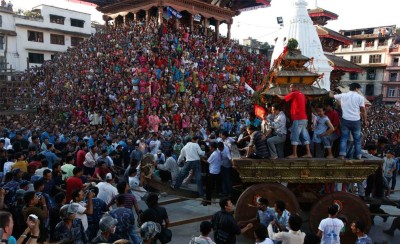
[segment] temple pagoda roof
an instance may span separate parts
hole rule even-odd
[[[236,11],[242,9],[260,6],[265,5],[265,3],[269,3],[272,1],[270,0],[224,0],[220,1],[218,6],[222,8],[227,8],[231,10]],[[92,3],[98,5],[99,7],[103,7],[117,3],[122,2],[129,2],[129,0],[82,0],[80,1]],[[198,0],[196,1],[204,2],[210,4],[214,1],[210,0]],[[149,1],[147,0],[142,0],[145,1]]]
[[[316,29],[319,37],[322,38],[329,38],[334,39],[345,44],[349,45],[353,43],[353,40],[350,38],[343,35],[338,32],[332,30],[323,26],[316,25]]]
[[[336,20],[338,17],[338,15],[334,13],[318,7],[319,8],[313,9],[308,9],[308,13],[311,18],[316,17],[323,17],[321,16],[327,17],[332,20]]]
[[[341,70],[345,72],[355,72],[360,73],[363,71],[363,67],[362,67],[351,62],[340,57],[333,55],[329,54],[325,54],[331,64],[334,68],[334,70]]]

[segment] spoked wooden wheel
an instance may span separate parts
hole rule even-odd
[[[366,233],[368,233],[371,227],[371,220],[369,208],[367,206],[360,198],[353,194],[345,192],[337,192],[323,197],[317,202],[313,206],[310,213],[310,218],[309,220],[310,228],[313,233],[317,233],[319,224],[321,220],[328,217],[328,207],[334,204],[338,204],[339,210],[337,217],[339,218],[343,217],[347,220],[346,231],[340,238],[341,243],[355,243],[356,237],[351,231],[351,222],[355,220],[362,220],[366,225]]]
[[[248,187],[240,196],[236,204],[235,218],[238,222],[243,221],[247,221],[255,217],[257,213],[257,208],[247,206],[250,204],[255,206],[256,202],[256,198],[261,197],[266,198],[269,202],[269,206],[272,207],[276,201],[280,200],[286,203],[286,208],[289,212],[294,213],[300,213],[300,208],[298,202],[294,194],[287,188],[281,184],[277,183],[265,183],[261,184],[258,184]],[[253,238],[253,230],[246,231],[246,236]]]

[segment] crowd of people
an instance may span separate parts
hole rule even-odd
[[[358,110],[358,116],[347,116],[350,110],[342,108],[346,101],[346,95],[334,95],[342,104],[341,113],[336,112],[333,102],[314,106],[315,114],[310,118],[306,113],[306,99],[296,84],[291,84],[291,93],[286,96],[277,96],[285,102],[269,105],[267,116],[258,119],[254,113],[252,94],[248,89],[257,89],[268,71],[267,56],[248,52],[236,42],[222,37],[215,41],[212,32],[204,36],[204,29],[198,26],[190,32],[183,24],[178,28],[170,21],[158,26],[152,17],[147,23],[139,20],[122,26],[102,29],[87,40],[63,53],[57,54],[54,59],[21,75],[20,79],[29,81],[41,104],[36,115],[4,116],[0,118],[0,165],[1,175],[0,206],[2,220],[3,238],[19,237],[30,243],[52,241],[71,241],[75,243],[110,242],[125,239],[137,244],[142,241],[155,243],[152,239],[171,238],[168,228],[169,220],[166,210],[158,205],[158,195],[146,194],[145,179],[151,177],[170,183],[174,190],[189,182],[195,176],[198,193],[203,205],[210,205],[213,192],[217,188],[222,196],[232,196],[232,145],[237,143],[244,157],[277,159],[284,157],[283,146],[289,133],[292,152],[288,158],[299,158],[298,145],[306,145],[304,157],[314,157],[316,152],[314,143],[326,149],[326,157],[362,157],[361,145],[377,147],[383,157],[390,149],[395,159],[400,156],[399,111],[383,106],[372,105],[368,113]],[[360,122],[360,111],[366,123],[356,134],[352,120]],[[230,212],[232,202],[224,199],[221,203],[221,211]],[[267,223],[264,230],[257,228],[257,234],[261,242],[269,228]],[[139,208],[137,202],[145,198],[148,208],[144,212]],[[286,113],[283,105],[291,101],[290,115]],[[234,228],[236,235],[252,227],[247,225],[244,229]],[[353,134],[354,154],[348,139],[349,134]],[[333,150],[335,141],[341,141],[338,153]],[[339,127],[339,114],[348,121]],[[299,220],[294,217],[291,228],[297,228]],[[313,134],[308,133],[308,120],[312,122]],[[285,236],[271,233],[270,237],[281,239]],[[205,193],[202,172],[207,174]],[[204,233],[209,232],[209,224],[203,224]],[[355,86],[349,90],[353,92],[361,87]],[[365,107],[360,99],[358,108]],[[213,230],[219,225],[212,221]],[[399,167],[392,169],[392,177]]]

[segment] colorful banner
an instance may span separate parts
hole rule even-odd
[[[270,6],[270,1],[264,0],[256,0],[256,3],[260,3],[266,5],[266,6]]]
[[[169,17],[173,15],[174,16],[178,19],[182,18],[182,15],[176,10],[168,6],[167,8],[167,12]]]
[[[255,115],[261,119],[265,118],[266,112],[266,110],[262,107],[258,105],[255,105],[254,109]]]
[[[200,14],[196,14],[195,13],[194,18],[193,20],[197,22],[200,22],[201,20],[201,15]]]

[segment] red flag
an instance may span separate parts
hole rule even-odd
[[[266,5],[266,6],[270,6],[270,1],[266,0],[256,0],[256,3],[260,3]]]
[[[265,118],[266,112],[266,110],[262,107],[258,105],[255,105],[254,110],[256,116],[262,119]]]

